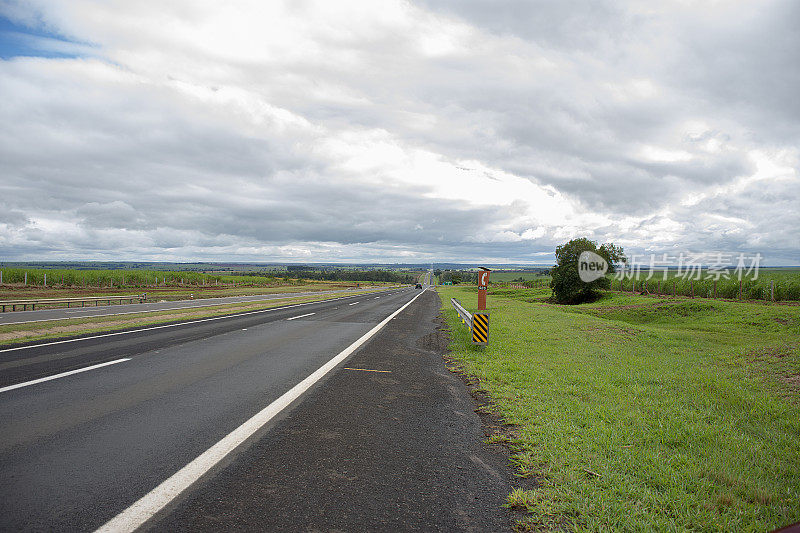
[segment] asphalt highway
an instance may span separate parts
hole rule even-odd
[[[287,298],[317,295],[327,295],[334,296],[338,293],[357,291],[371,291],[373,288],[327,291],[237,296],[227,297],[154,302],[127,304],[120,304],[52,309],[21,311],[8,311],[0,314],[0,325],[25,323],[52,320],[58,320],[102,316],[183,309],[235,303],[242,303]]]
[[[503,506],[512,487],[533,488],[536,480],[518,478],[509,466],[508,451],[501,445],[483,442],[499,430],[498,422],[481,409],[485,422],[476,414],[476,403],[459,376],[446,369],[444,358],[450,339],[438,317],[441,302],[434,292],[426,290],[414,304],[390,321],[380,333],[312,392],[274,428],[243,451],[221,471],[194,486],[174,507],[148,524],[145,531],[194,532],[238,531],[315,532],[511,532],[513,519],[521,517]]]
[[[37,530],[82,531],[99,528],[286,393],[422,292],[416,289],[403,289],[377,294],[367,294],[168,326],[0,351],[0,531]],[[258,436],[273,427],[273,421],[259,430]]]

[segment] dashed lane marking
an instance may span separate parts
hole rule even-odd
[[[288,318],[285,320],[289,321],[305,317],[310,316],[316,314],[312,312],[313,313],[309,313],[301,315]]]
[[[46,377],[0,388],[0,393],[28,386],[56,379],[84,372],[130,360],[130,358],[123,358],[116,360],[94,365],[87,367],[66,372],[61,373]]]

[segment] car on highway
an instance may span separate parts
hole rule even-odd
[[[415,287],[417,289],[422,289],[422,285],[419,283],[417,283]]]

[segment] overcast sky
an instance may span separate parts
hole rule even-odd
[[[628,253],[761,253],[768,264],[800,264],[800,3],[796,1],[497,1],[493,0],[347,1],[43,0],[0,2],[0,260],[78,260],[426,262],[430,261],[551,263],[555,246],[579,235],[623,245]]]

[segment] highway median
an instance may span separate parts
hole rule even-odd
[[[301,304],[318,302],[351,296],[369,294],[386,289],[377,289],[373,291],[338,292],[334,295],[326,294],[279,298],[254,302],[211,304],[206,306],[171,310],[88,317],[79,317],[13,324],[0,325],[0,350],[35,342],[94,334],[121,331],[138,328],[235,314]]]

